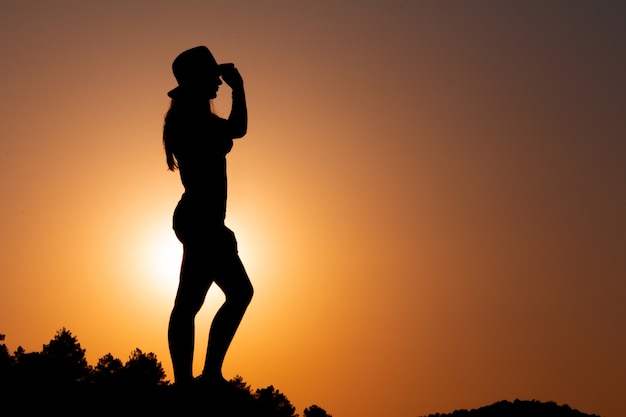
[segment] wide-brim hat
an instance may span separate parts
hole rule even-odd
[[[172,64],[172,71],[179,85],[167,93],[170,98],[174,98],[185,91],[191,91],[196,87],[203,85],[212,76],[219,76],[221,72],[220,67],[210,51],[206,46],[198,46],[182,52],[175,58]]]

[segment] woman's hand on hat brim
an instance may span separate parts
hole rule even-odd
[[[228,63],[224,64],[219,64],[218,66],[221,76],[224,81],[231,89],[235,90],[239,90],[243,89],[243,80],[238,70],[233,63]]]

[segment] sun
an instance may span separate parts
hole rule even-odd
[[[178,280],[183,251],[181,242],[179,242],[171,229],[165,229],[165,230],[154,232],[146,236],[143,246],[142,264],[141,268],[151,282],[154,289],[170,297],[175,293],[178,284]]]
[[[133,283],[137,286],[138,290],[148,294],[152,298],[160,299],[165,303],[170,303],[175,295],[178,287],[181,263],[183,254],[183,247],[171,227],[165,227],[158,221],[145,218],[143,223],[135,225],[134,234],[136,238],[130,250],[123,251],[123,255],[131,269],[127,271],[134,275]],[[268,256],[266,246],[259,239],[260,234],[257,227],[243,217],[231,216],[227,225],[234,231],[238,244],[239,254],[249,275],[256,285],[260,284],[264,275]]]

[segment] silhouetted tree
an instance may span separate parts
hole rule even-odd
[[[13,359],[9,352],[8,347],[4,344],[0,344],[0,370],[5,369],[3,368],[8,367],[13,363]]]
[[[263,389],[257,389],[255,395],[262,413],[262,416],[283,417],[297,417],[295,413],[295,409],[285,395],[278,390],[276,390],[271,385]]]
[[[24,348],[21,345],[17,347],[17,348],[14,352],[14,358],[17,360],[20,358],[18,357],[26,353]]]
[[[20,385],[41,385],[47,382],[48,376],[46,369],[45,359],[41,352],[34,352],[26,353],[22,346],[19,346],[14,353],[14,360],[12,376],[14,383]]]
[[[124,378],[124,382],[135,386],[146,387],[155,386],[161,384],[166,384],[164,371],[161,364],[157,359],[156,355],[152,352],[145,354],[137,347],[130,355],[128,362],[125,364],[123,372]]]
[[[97,406],[98,414],[105,415],[109,414],[162,416],[183,415],[187,410],[193,415],[198,408],[205,410],[206,414],[227,417],[237,416],[256,417],[296,417],[295,408],[283,393],[271,386],[253,391],[239,374],[229,381],[229,385],[209,389],[200,381],[182,392],[167,381],[161,364],[154,353],[145,353],[138,348],[132,351],[126,364],[109,353],[100,358],[96,366],[91,369],[85,358],[85,352],[70,331],[64,328],[59,330],[49,344],[44,344],[42,352],[27,352],[20,345],[11,357],[5,344],[0,344],[0,399],[10,407],[19,407],[21,415],[34,415],[47,414],[55,404],[63,408],[63,415],[86,415],[85,411]],[[304,410],[304,417],[332,417],[316,404]]]
[[[124,366],[121,360],[115,357],[110,353],[109,353],[99,359],[98,363],[95,367],[93,373],[93,381],[98,384],[105,385],[113,385],[120,382],[123,376],[121,374]]]
[[[0,344],[0,386],[4,386],[10,382],[10,374],[12,370],[14,360],[5,344]]]
[[[237,375],[229,381],[234,387],[245,392],[250,393],[251,393],[251,389],[250,385],[243,381],[243,377],[239,375]]]
[[[74,337],[68,329],[62,327],[56,334],[49,344],[43,346],[42,354],[45,360],[45,365],[46,371],[51,381],[58,383],[65,384],[81,382],[90,374],[91,370],[85,357],[85,349],[82,349],[76,337]]]
[[[332,415],[328,414],[324,409],[316,405],[312,405],[304,410],[304,417],[332,417]]]

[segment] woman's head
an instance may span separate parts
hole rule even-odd
[[[216,97],[218,88],[223,83],[220,79],[221,72],[220,67],[209,50],[206,46],[198,46],[185,51],[178,55],[173,62],[172,69],[178,83],[177,87],[167,93],[173,99],[165,119],[163,139],[169,170],[174,170],[178,167],[175,155],[178,138],[186,134],[185,130],[189,128],[188,123],[191,119],[204,117],[207,113],[211,113],[211,105],[210,100]]]
[[[222,82],[220,79],[220,67],[211,53],[206,46],[199,46],[187,50],[178,55],[173,62],[172,69],[175,77],[178,83],[177,87],[168,92],[168,96],[174,99],[180,98],[186,96],[205,97],[211,99],[216,97],[217,91]]]

